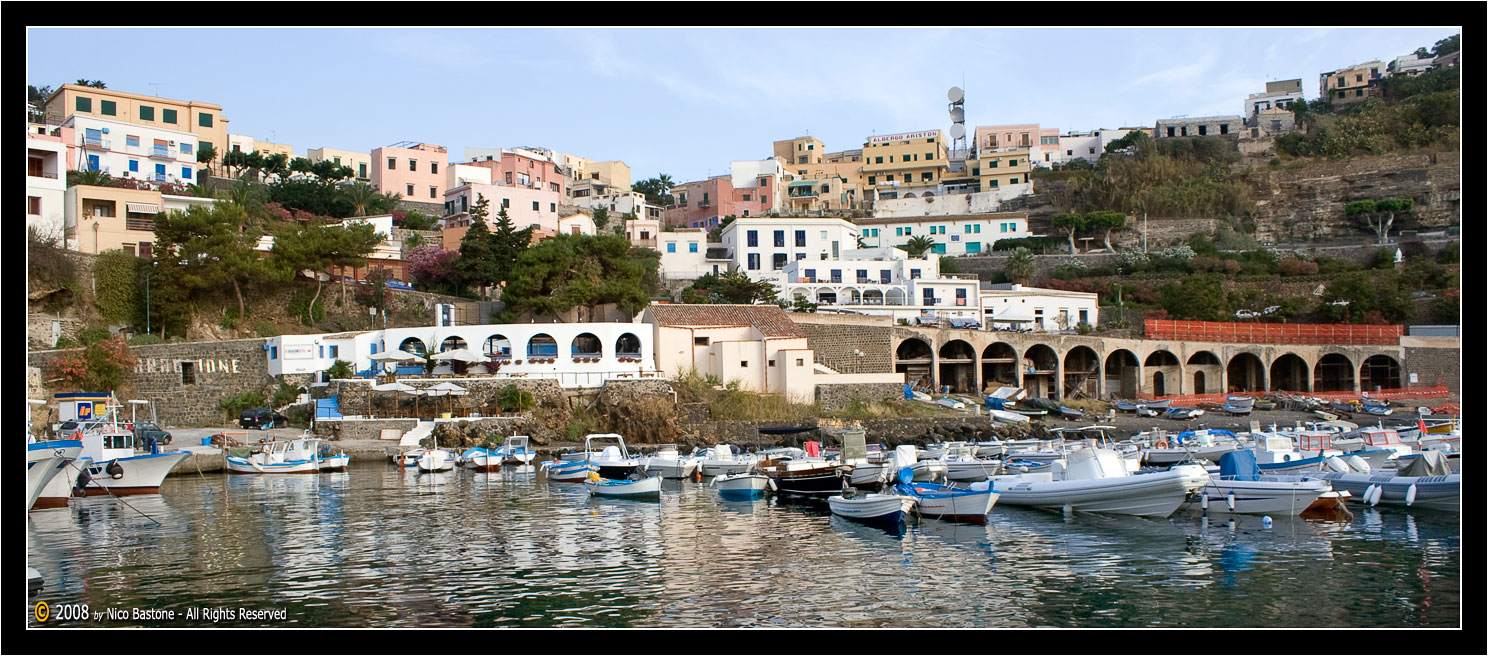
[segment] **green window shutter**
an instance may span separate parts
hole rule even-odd
[[[199,127],[213,127],[213,116],[207,113],[199,114]]]
[[[177,111],[173,109],[162,109],[162,122],[169,124],[177,124]]]
[[[77,97],[75,101],[75,111],[82,112],[92,112],[91,103],[91,98],[83,97]]]
[[[113,101],[102,100],[100,103],[100,114],[112,116],[116,115],[116,103]]]
[[[154,121],[154,109],[153,107],[141,105],[139,108],[139,116],[140,120]]]

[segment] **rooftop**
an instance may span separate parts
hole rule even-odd
[[[872,218],[858,219],[854,222],[858,225],[879,225],[905,223],[912,223],[981,220],[990,220],[1014,218],[1027,218],[1027,214],[1022,212],[996,212],[994,213],[986,213],[955,215],[886,218]]]
[[[789,317],[788,313],[774,305],[694,304],[654,304],[648,307],[660,327],[733,327],[748,326],[756,328],[767,338],[797,338],[807,336]]]

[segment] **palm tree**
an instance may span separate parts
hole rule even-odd
[[[101,170],[95,169],[84,169],[86,170],[68,171],[68,186],[78,185],[91,186],[112,186],[112,178]]]
[[[341,197],[353,206],[353,216],[366,216],[369,207],[373,205],[377,199],[379,192],[368,184],[360,182],[349,186],[342,187],[340,191]]]
[[[261,185],[252,182],[244,179],[240,179],[227,191],[227,198],[230,202],[239,206],[250,213],[261,205],[263,196]]]
[[[1036,271],[1034,256],[1026,247],[1017,247],[1004,265],[1004,272],[1009,280],[1016,283],[1023,284],[1033,277]]]
[[[914,237],[904,244],[898,247],[906,251],[911,257],[918,258],[922,256],[936,245],[935,241],[927,236],[922,235]]]
[[[214,194],[211,188],[204,183],[197,183],[195,184],[187,185],[185,189],[191,195],[200,198],[213,198]]]

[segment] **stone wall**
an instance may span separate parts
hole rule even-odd
[[[684,448],[725,443],[738,445],[742,448],[753,448],[757,441],[766,448],[774,446],[799,446],[803,441],[818,440],[829,446],[839,443],[833,437],[836,428],[856,423],[866,431],[868,443],[882,442],[892,447],[902,444],[922,445],[939,441],[988,439],[995,434],[986,415],[968,415],[959,417],[881,419],[858,422],[848,422],[837,420],[823,420],[819,423],[761,422],[723,420],[692,423],[683,426],[684,436],[679,442]],[[756,432],[759,428],[778,426],[823,427],[820,431],[781,436],[761,435]]]
[[[411,236],[418,235],[421,240],[421,245],[430,245],[443,248],[443,232],[439,230],[412,230],[400,228],[394,228],[392,239],[398,241],[406,243]],[[405,251],[409,249],[405,246]]]
[[[316,437],[333,441],[348,440],[379,440],[382,429],[395,429],[406,432],[414,428],[418,421],[411,419],[387,419],[383,420],[320,420],[315,423],[314,433]],[[455,421],[441,421],[436,423],[436,433],[447,427],[456,426],[463,428],[473,428],[481,433],[494,432],[504,435],[514,434],[514,428],[526,425],[530,418],[524,415],[517,415],[506,417],[491,417],[475,419],[463,419]],[[384,442],[391,447],[399,445],[397,440],[388,440]]]
[[[1439,382],[1446,385],[1454,399],[1461,399],[1461,369],[1462,356],[1460,347],[1407,346],[1404,350],[1404,359],[1401,372],[1402,382],[1406,387],[1432,387]],[[1424,342],[1423,338],[1406,338],[1401,341],[1406,344]],[[1413,373],[1417,375],[1417,382],[1411,384],[1409,376]]]
[[[400,382],[419,388],[431,387],[442,382],[450,382],[466,389],[469,394],[454,397],[454,406],[492,412],[501,390],[510,385],[531,392],[539,406],[555,406],[566,404],[566,398],[559,383],[552,379],[446,379],[414,380],[400,377]],[[322,394],[338,396],[339,411],[345,415],[366,415],[369,401],[374,409],[383,414],[391,411],[394,402],[400,400],[399,394],[369,392],[370,386],[367,382],[332,381]],[[450,397],[421,398],[417,401],[422,409],[430,406],[448,409]],[[401,394],[401,404],[407,410],[412,410],[414,405],[413,397]]]
[[[1406,218],[1397,217],[1395,228],[1440,228],[1460,224],[1460,166],[1457,152],[1358,158],[1343,161],[1314,163],[1302,168],[1252,171],[1247,177],[1256,205],[1257,239],[1276,243],[1337,238],[1365,238],[1372,234],[1361,221],[1348,219],[1343,213],[1347,203],[1355,200],[1407,196],[1415,199],[1416,209]]]
[[[815,400],[823,411],[839,410],[851,404],[853,400],[858,399],[868,402],[879,401],[894,398],[903,398],[903,385],[898,383],[850,383],[846,384],[816,384]]]
[[[139,362],[133,370],[126,372],[119,390],[84,390],[101,392],[114,391],[123,399],[146,399],[154,402],[159,421],[168,427],[221,426],[230,424],[218,404],[223,399],[247,392],[261,392],[271,396],[275,382],[268,374],[263,338],[252,338],[226,341],[175,343],[131,347],[130,353]],[[75,351],[32,351],[28,357],[28,365],[44,368],[55,358]],[[189,374],[194,382],[182,382]],[[50,387],[49,392],[59,391]]]
[[[445,214],[445,208],[442,202],[432,202],[416,201],[403,199],[398,202],[394,208],[395,211],[417,211],[424,215],[436,217],[443,217]]]
[[[893,342],[892,337],[892,321],[885,317],[839,316],[827,314],[791,313],[790,317],[807,335],[809,348],[813,349],[815,362],[826,366],[840,373],[892,373]]]

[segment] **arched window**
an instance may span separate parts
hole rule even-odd
[[[527,347],[527,354],[528,358],[537,357],[549,358],[558,356],[557,344],[555,339],[546,333],[541,333],[532,337],[529,341]]]
[[[399,346],[399,350],[422,357],[427,356],[427,350],[425,345],[419,338],[411,337],[404,340]]]
[[[602,347],[601,342],[598,337],[591,333],[582,333],[575,337],[571,343],[571,355],[574,357],[596,357],[602,355]]]
[[[487,356],[493,358],[511,358],[511,345],[510,340],[503,335],[499,334],[495,334],[486,339],[483,346],[483,353]]]
[[[637,336],[631,333],[623,333],[617,340],[615,350],[617,357],[630,357],[639,358],[641,355],[641,342]]]

